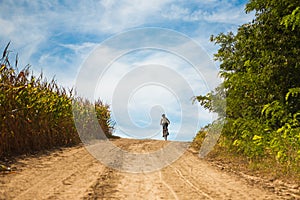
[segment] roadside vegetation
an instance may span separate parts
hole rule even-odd
[[[245,9],[247,13],[255,11],[255,19],[251,22],[241,25],[235,33],[222,33],[211,37],[211,41],[220,47],[214,58],[220,62],[220,75],[224,80],[223,84],[204,96],[198,96],[194,99],[207,109],[219,114],[220,119],[224,124],[218,144],[210,155],[217,156],[216,151],[225,158],[234,157],[243,159],[251,169],[271,172],[282,177],[292,176],[300,181],[300,9],[298,0],[250,0]],[[207,128],[201,130],[194,140],[194,146],[198,147],[205,136]]]
[[[0,63],[0,160],[15,155],[25,154],[56,147],[76,145],[81,142],[74,123],[72,109],[72,105],[77,105],[76,112],[82,113],[84,117],[82,120],[82,126],[84,126],[90,121],[93,116],[88,114],[91,108],[95,110],[99,123],[103,131],[107,137],[112,137],[112,133],[113,125],[110,116],[110,111],[109,106],[104,104],[99,100],[93,103],[88,100],[81,98],[75,96],[73,89],[67,89],[59,86],[54,80],[48,81],[44,78],[42,74],[35,76],[31,73],[29,65],[20,71],[18,68],[18,57],[11,59],[11,53],[8,44],[4,50]],[[86,134],[90,134],[88,131]]]

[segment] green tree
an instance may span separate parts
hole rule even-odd
[[[300,137],[299,132],[294,131],[299,129],[300,101],[299,102],[300,86],[300,61],[299,0],[250,0],[246,6],[246,12],[250,12],[254,11],[256,15],[254,20],[239,27],[235,35],[231,32],[226,34],[222,33],[216,36],[212,36],[210,40],[221,46],[215,55],[215,59],[220,61],[220,74],[224,81],[223,85],[205,96],[195,97],[203,106],[212,111],[219,111],[218,107],[219,103],[215,103],[215,99],[220,99],[217,97],[225,97],[226,105],[225,112],[220,115],[225,121],[225,125],[223,129],[223,135],[229,141],[230,147],[250,157],[254,157],[269,154],[273,155],[280,160],[285,160],[292,157],[294,160],[300,158]],[[292,152],[289,148],[293,145]]]

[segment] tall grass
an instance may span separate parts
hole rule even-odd
[[[72,109],[72,104],[76,101],[83,113],[89,107],[93,106],[97,114],[97,118],[104,132],[107,136],[111,136],[111,130],[112,126],[110,116],[109,106],[103,104],[100,100],[94,103],[74,96],[73,89],[67,89],[59,86],[54,80],[48,81],[43,78],[43,73],[36,77],[31,73],[28,65],[22,70],[17,69],[18,59],[17,55],[12,66],[10,59],[10,52],[8,49],[9,43],[4,50],[0,63],[0,160],[4,157],[36,151],[44,149],[49,149],[54,147],[79,144],[81,142],[74,123]],[[84,122],[90,120],[87,118],[83,118]]]

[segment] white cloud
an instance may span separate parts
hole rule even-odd
[[[253,19],[253,15],[246,15],[244,9],[244,5],[237,6],[233,4],[236,2],[224,1],[217,1],[211,0],[213,1],[203,1],[198,3],[196,9],[186,2],[179,4],[174,3],[170,6],[164,11],[162,12],[162,16],[168,19],[173,20],[181,20],[191,22],[203,21],[212,22],[232,24],[239,24],[244,23]]]
[[[152,15],[164,5],[167,1],[141,1],[143,2],[137,1],[105,1],[101,2],[91,1],[64,1],[64,3],[60,3],[59,1],[43,2],[39,1],[19,1],[10,0],[0,3],[0,23],[3,28],[0,34],[1,38],[7,38],[13,41],[16,48],[20,48],[25,45],[38,40],[41,43],[54,36],[67,32],[86,33],[99,35],[105,33],[111,34],[128,28],[137,26],[144,23],[148,16]]]
[[[152,20],[149,19],[156,17],[159,13],[158,12],[170,1],[168,0],[141,1],[137,0],[131,1],[106,1],[102,2],[105,11],[101,19],[100,23],[102,30],[110,32],[118,32],[129,28],[136,27],[145,23]]]
[[[7,20],[3,19],[0,18],[0,23],[3,28],[2,28],[0,32],[0,36],[3,37],[7,36],[11,34],[13,34],[13,33],[15,30],[15,28],[13,24]]]
[[[149,25],[167,28],[175,29],[193,37],[212,53],[213,48],[207,43],[208,35],[227,30],[242,23],[248,22],[253,16],[244,14],[243,6],[234,6],[235,1],[223,1],[211,0],[203,1],[163,0],[141,1],[137,0],[127,1],[107,0],[97,1],[93,0],[81,1],[66,0],[62,1],[57,0],[49,1],[12,0],[0,1],[0,24],[2,29],[0,35],[1,46],[5,46],[11,39],[14,52],[18,52],[20,57],[20,65],[32,64],[34,69],[39,73],[41,69],[48,78],[55,76],[60,84],[70,87],[74,85],[76,75],[84,61],[92,51],[101,42],[117,33],[135,28],[141,28]],[[171,35],[164,35],[165,41],[157,41],[153,38],[147,42],[142,36],[130,35],[127,38],[123,38],[100,52],[102,63],[112,63],[105,76],[99,78],[99,65],[97,56],[90,63],[90,68],[83,75],[86,80],[80,83],[82,92],[91,95],[99,96],[108,103],[112,102],[114,92],[121,80],[128,78],[131,73],[138,72],[138,67],[161,66],[165,72],[169,71],[172,76],[165,75],[168,80],[161,85],[146,86],[134,92],[131,101],[114,105],[118,107],[125,105],[131,112],[131,118],[139,124],[151,124],[143,134],[155,133],[161,129],[155,122],[157,115],[165,109],[175,123],[171,125],[171,130],[175,132],[180,129],[180,106],[185,108],[185,119],[193,122],[184,121],[184,129],[180,134],[180,138],[192,138],[199,126],[211,120],[211,116],[197,105],[191,105],[191,95],[204,94],[218,84],[216,80],[217,68],[211,66],[211,58],[207,58],[204,50],[200,52],[192,44],[179,41],[175,42]],[[115,56],[120,54],[127,46],[138,47],[139,42],[150,47],[152,42],[161,44],[162,50],[166,44],[170,50],[185,56],[187,60],[192,60],[203,75],[202,77],[182,58],[177,55],[161,51],[153,51],[134,53],[115,60]],[[157,81],[161,80],[156,71],[148,71],[147,75],[141,75],[137,77],[132,77],[131,83],[141,83],[144,79]],[[90,82],[95,78],[99,79],[98,86],[104,85],[96,94]],[[171,88],[176,95],[187,96],[184,100],[177,101],[173,94],[166,87]],[[134,131],[136,126],[127,126],[129,130]],[[121,95],[125,96],[127,91],[122,91]],[[121,113],[120,117],[126,117],[125,113]],[[187,90],[188,86],[192,87],[191,91]],[[190,27],[195,21],[197,25]],[[139,109],[144,111],[139,113]]]
[[[97,43],[85,42],[84,42],[80,44],[59,44],[62,46],[66,48],[68,48],[73,51],[76,55],[86,55],[88,53],[98,45]]]
[[[177,139],[186,140],[193,137],[200,127],[212,121],[212,117],[207,111],[203,110],[198,111],[200,105],[192,105],[191,99],[194,95],[205,94],[210,90],[205,84],[202,79],[203,77],[199,76],[192,66],[184,60],[176,55],[160,50],[147,50],[135,51],[124,55],[111,64],[100,79],[97,87],[96,96],[99,96],[111,105],[114,119],[117,123],[117,134],[141,138],[153,137],[157,139],[161,137],[157,132],[160,128],[158,123],[161,113],[165,112],[172,118],[177,120],[172,127],[172,132],[177,134]],[[101,53],[102,57],[94,60],[90,65],[96,67],[100,59],[104,58],[106,54],[118,54],[112,53],[114,49],[106,49],[105,53]],[[190,57],[196,57],[195,53],[192,51],[188,53],[192,56]],[[180,118],[184,118],[184,125],[181,127],[182,122]],[[198,59],[203,59],[198,52]],[[163,74],[162,78],[158,78]]]
[[[203,18],[209,22],[225,23],[234,24],[241,25],[241,24],[249,22],[254,18],[254,15],[245,15],[245,11],[244,11],[242,6],[240,7],[233,7],[226,9],[221,10],[221,12],[217,11],[216,11],[210,14],[205,14]],[[197,13],[195,17],[199,19],[197,15]]]
[[[165,18],[176,19],[179,24],[185,21],[206,20],[211,22],[234,23],[238,19],[241,21],[246,20],[241,7],[235,7],[231,4],[225,1],[217,2],[213,0],[193,3],[200,9],[192,10],[188,3],[184,1],[159,0],[151,1],[114,1],[110,0],[102,1],[70,1],[72,0],[44,2],[37,1],[25,1],[8,0],[0,4],[0,23],[3,28],[0,34],[1,41],[5,43],[11,40],[13,48],[20,54],[20,64],[24,65],[28,64],[48,66],[55,71],[65,67],[65,65],[52,65],[53,62],[41,63],[42,58],[35,58],[45,52],[38,52],[50,48],[45,54],[57,56],[61,61],[56,63],[64,63],[64,58],[53,53],[58,50],[50,47],[55,47],[61,45],[74,51],[71,60],[75,60],[68,65],[77,67],[83,61],[76,58],[82,54],[86,55],[87,52],[83,53],[76,47],[84,46],[92,42],[86,40],[78,39],[76,35],[80,34],[82,35],[91,34],[100,37],[98,41],[103,40],[103,36],[107,34],[109,35],[132,28],[142,26],[148,23],[158,23],[164,27]],[[218,7],[213,11],[204,11],[214,9],[213,6]],[[56,41],[65,37],[65,41]],[[33,66],[37,68],[41,66]],[[77,63],[74,63],[76,59]]]
[[[190,13],[189,9],[187,8],[183,8],[177,5],[175,5],[173,4],[168,10],[162,13],[162,17],[163,16],[169,19],[185,19]]]

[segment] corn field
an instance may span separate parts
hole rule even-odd
[[[102,129],[106,136],[111,136],[112,123],[111,123],[109,106],[105,105],[99,100],[94,103],[79,97],[75,97],[73,89],[67,89],[59,87],[55,80],[48,81],[44,78],[42,73],[38,76],[34,76],[30,71],[29,65],[19,71],[17,66],[18,62],[18,57],[17,55],[12,66],[10,59],[9,42],[3,52],[0,62],[0,159],[6,157],[23,154],[45,149],[50,149],[54,147],[73,145],[79,144],[81,141],[74,123],[72,109],[72,105],[78,105],[76,110],[81,113],[85,113],[82,118],[82,126],[89,121],[92,116],[89,116],[89,109],[93,108],[96,112],[98,121]]]

